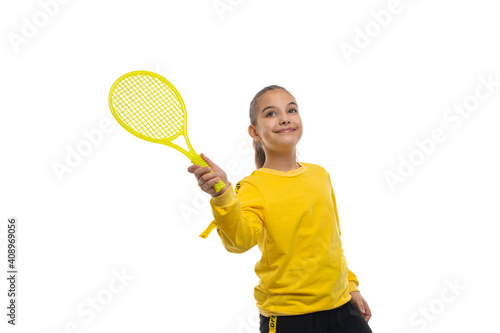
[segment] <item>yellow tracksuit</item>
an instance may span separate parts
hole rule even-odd
[[[201,236],[205,239],[215,226],[223,244],[228,251],[234,253],[243,253],[258,244],[262,256],[255,266],[255,272],[260,279],[259,283],[254,289],[254,295],[259,312],[266,317],[302,314],[332,309],[347,303],[351,297],[350,292],[357,290],[359,284],[356,275],[349,270],[343,253],[337,208],[329,173],[321,166],[309,163],[299,163],[299,168],[286,172],[265,168],[258,169],[240,181],[234,190],[231,182],[226,192],[210,199],[214,220]]]

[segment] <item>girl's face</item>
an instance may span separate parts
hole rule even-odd
[[[299,141],[302,135],[302,124],[298,109],[298,105],[292,95],[281,89],[274,89],[263,94],[258,101],[258,108],[256,116],[257,120],[257,126],[250,126],[249,131],[251,136],[257,141],[261,141],[266,152],[270,149],[277,152],[294,148]]]

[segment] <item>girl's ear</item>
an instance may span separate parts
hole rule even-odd
[[[260,137],[257,132],[254,126],[252,125],[250,125],[248,129],[248,132],[251,137],[256,141],[259,141],[260,139]]]

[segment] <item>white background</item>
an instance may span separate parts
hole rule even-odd
[[[1,36],[1,147],[0,234],[2,271],[6,272],[6,226],[9,215],[19,218],[18,332],[258,332],[253,287],[259,282],[252,268],[261,255],[257,247],[243,254],[228,254],[215,231],[206,240],[198,236],[212,220],[209,199],[198,187],[194,176],[187,172],[189,160],[171,148],[137,139],[119,126],[112,117],[106,101],[110,86],[121,74],[140,69],[156,71],[177,86],[188,108],[188,136],[196,152],[205,154],[226,170],[233,185],[255,169],[248,127],[248,105],[256,92],[270,83],[284,86],[297,98],[305,130],[298,148],[300,161],[319,164],[329,171],[337,198],[344,250],[350,269],[357,274],[362,294],[372,309],[372,331],[394,333],[495,331],[499,274],[495,258],[499,252],[497,237],[500,162],[498,158],[500,89],[500,58],[498,9],[492,0],[460,1],[401,0],[389,18],[381,14],[392,6],[390,1],[347,1],[181,0],[31,1],[3,1],[0,8]],[[453,106],[473,101],[478,90],[485,96],[460,123],[443,118]],[[14,332],[6,317],[7,280],[0,279],[1,332]],[[403,172],[402,162],[412,157],[416,166],[391,188],[385,174]],[[447,139],[421,149],[416,143],[430,140],[434,129],[441,129]],[[88,149],[70,168],[67,163],[71,151]],[[348,44],[358,52],[347,56],[340,46]],[[124,272],[130,278],[121,285],[114,276]],[[107,134],[100,131],[102,121],[112,125]],[[496,82],[488,91],[479,78]],[[95,143],[89,147],[85,133],[93,133]],[[66,165],[65,173],[56,172],[56,165]],[[370,37],[360,35],[368,28]]]

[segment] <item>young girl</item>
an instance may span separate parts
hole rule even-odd
[[[295,98],[284,88],[274,85],[264,88],[256,94],[250,105],[250,124],[248,131],[254,142],[256,170],[234,186],[228,180],[225,172],[207,157],[201,154],[210,167],[190,166],[187,171],[194,173],[201,189],[212,196],[210,202],[215,219],[200,237],[206,238],[214,227],[228,252],[243,253],[257,244],[263,256],[255,266],[255,271],[260,280],[253,292],[260,315],[260,332],[297,333],[349,332],[356,333],[372,332],[367,323],[371,316],[370,309],[357,288],[359,284],[356,275],[349,270],[342,250],[340,228],[335,198],[329,174],[323,167],[315,164],[299,162],[296,155],[296,147],[302,135],[303,127]],[[221,179],[227,186],[217,194],[213,187]]]

